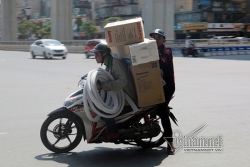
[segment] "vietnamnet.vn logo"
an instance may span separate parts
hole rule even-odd
[[[173,141],[175,149],[175,153],[176,152],[181,149],[183,149],[184,152],[222,152],[223,148],[223,139],[222,135],[215,136],[211,137],[198,137],[196,136],[199,132],[205,128],[206,124],[204,124],[193,131],[187,135],[183,135],[180,131],[174,131],[173,134]]]

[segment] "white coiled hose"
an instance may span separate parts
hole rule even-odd
[[[109,72],[101,68],[96,69],[98,70],[93,70],[89,72],[87,77],[87,81],[83,89],[83,100],[85,112],[87,116],[90,121],[96,122],[101,118],[99,117],[109,118],[113,118],[119,115],[122,111],[124,107],[125,102],[125,98],[132,108],[134,112],[138,111],[137,107],[130,97],[121,89],[117,91],[110,91],[104,92],[102,89],[99,94],[99,92],[96,88],[96,84],[98,80],[102,82],[107,82],[115,79],[113,77]],[[92,114],[90,113],[95,113],[98,115],[93,118]],[[105,96],[105,92],[106,94],[106,99]]]

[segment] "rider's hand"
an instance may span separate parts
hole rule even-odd
[[[102,88],[102,86],[98,84],[96,84],[97,90],[101,90]]]
[[[101,90],[102,88],[102,83],[98,80],[96,85],[97,89],[97,90]]]

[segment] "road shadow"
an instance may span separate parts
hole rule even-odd
[[[66,59],[58,58],[53,58],[49,59],[51,58],[46,59],[43,57],[36,57],[35,59],[31,58],[28,59],[35,60],[45,60],[49,61],[56,60],[66,60],[67,58]]]
[[[83,58],[86,59],[95,59],[95,57],[90,57],[88,58]]]
[[[42,161],[54,161],[58,163],[66,164],[70,167],[111,167],[115,166],[124,167],[139,167],[137,166],[148,167],[159,166],[164,159],[168,157],[167,152],[167,148],[145,149],[137,147],[115,148],[99,147],[95,147],[94,150],[78,152],[78,153],[74,152],[61,154],[51,153],[39,155],[34,158]]]

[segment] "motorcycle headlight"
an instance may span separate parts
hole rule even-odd
[[[71,101],[67,101],[63,104],[67,107],[71,106],[74,102],[70,100]]]
[[[86,80],[85,79],[81,79],[78,84],[78,87],[82,89],[86,83]]]

